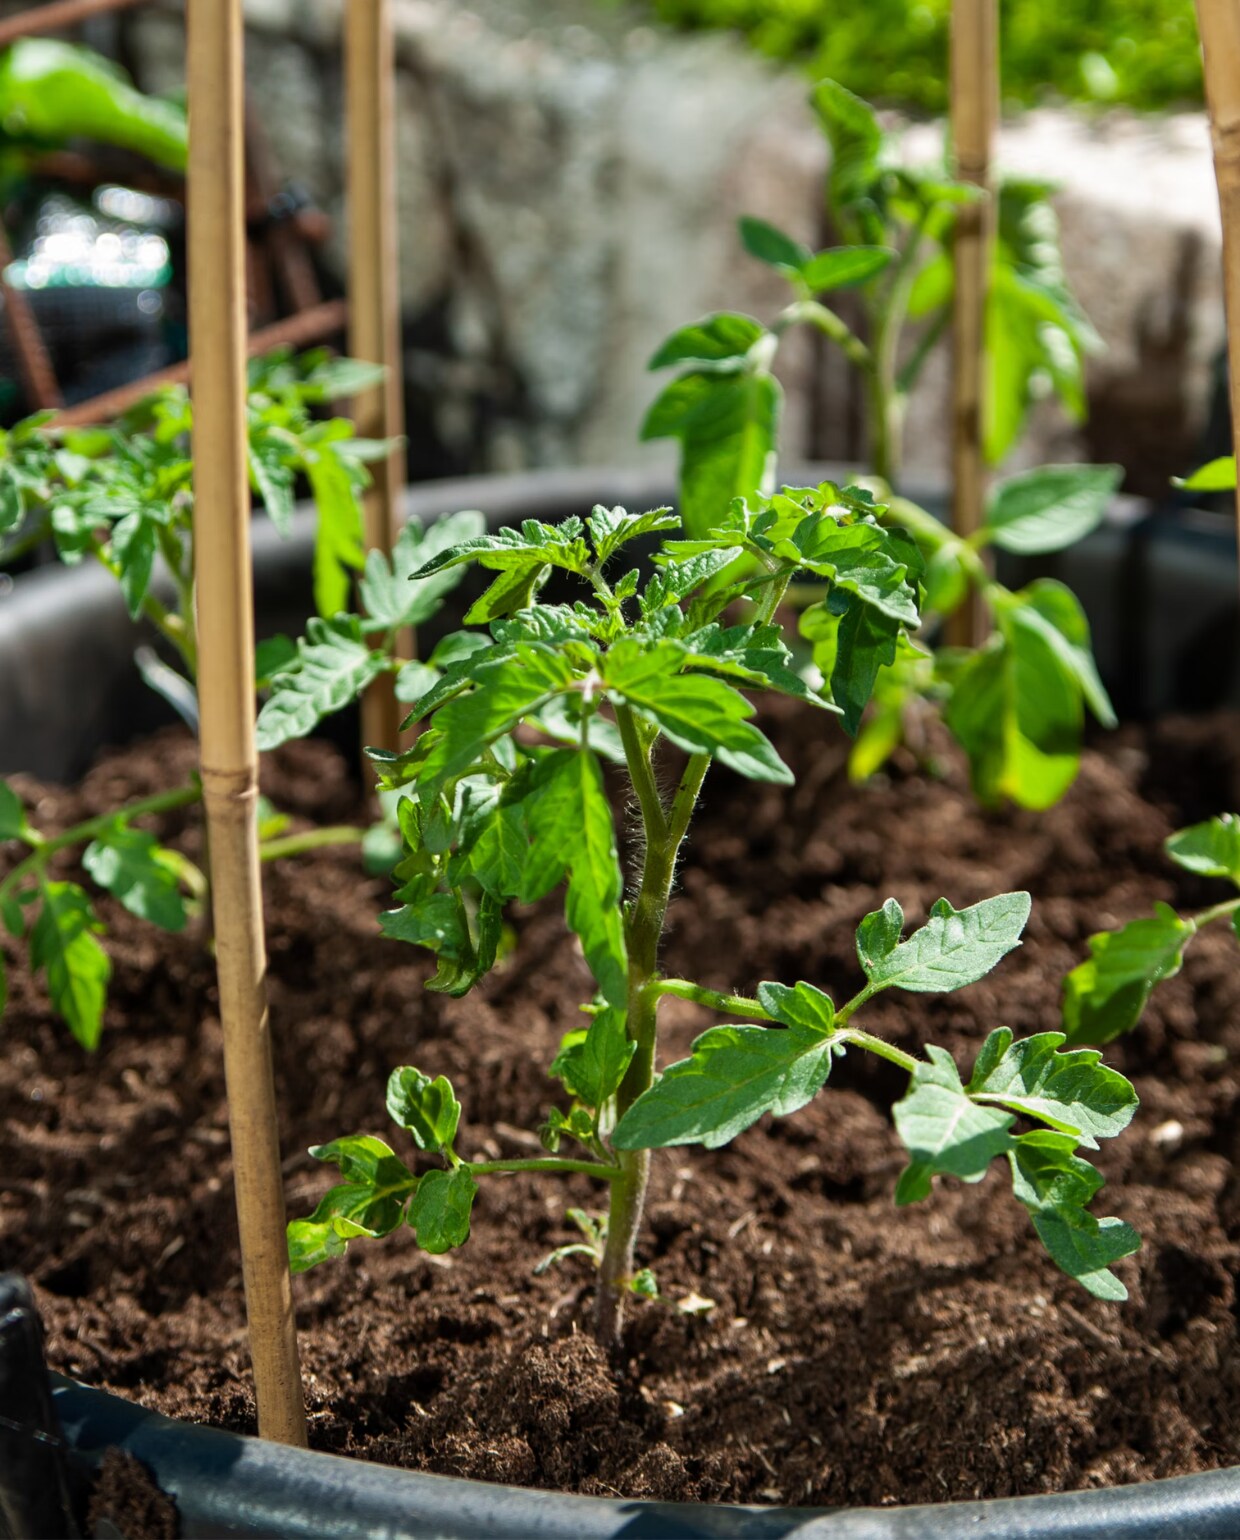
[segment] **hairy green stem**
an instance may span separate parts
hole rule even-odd
[[[626,704],[618,704],[614,710],[625,753],[627,765],[639,803],[647,839],[651,837],[652,831],[661,836],[666,834],[666,813],[655,782],[651,764],[649,747],[643,740],[640,727],[632,708]]]
[[[619,1118],[654,1081],[657,1038],[658,954],[678,856],[712,758],[708,753],[690,755],[668,810],[656,793],[653,801],[642,793],[643,784],[653,787],[649,748],[634,721],[629,736],[621,729],[628,768],[642,812],[645,844],[642,875],[637,896],[627,911],[625,924],[628,960],[627,1030],[636,1050],[615,1098]],[[623,1321],[623,1300],[634,1270],[634,1252],[649,1177],[650,1150],[618,1151],[618,1175],[612,1180],[607,1239],[600,1266],[595,1325],[597,1339],[608,1349],[618,1344]],[[758,611],[759,624],[769,623],[785,594],[791,573],[775,571]]]
[[[621,1177],[621,1171],[619,1167],[595,1161],[553,1158],[517,1158],[519,1159],[472,1162],[461,1162],[462,1166],[475,1175],[498,1173],[532,1172],[543,1173],[582,1174],[614,1183]]]
[[[163,813],[201,800],[201,787],[196,783],[140,799],[114,812],[97,816],[76,825],[56,836],[44,837],[31,831],[22,837],[32,848],[32,853],[21,861],[0,883],[0,897],[6,896],[17,888],[25,877],[46,867],[48,861],[57,851],[88,842],[104,832],[119,818],[127,822],[144,815]]]
[[[1240,898],[1219,903],[1191,917],[1191,922],[1198,928],[1219,919],[1231,916],[1240,911]]]
[[[261,843],[259,849],[260,860],[264,862],[301,854],[324,847],[361,843],[367,831],[361,827],[341,825],[325,827],[270,839]]]
[[[687,980],[660,978],[653,983],[651,989],[660,997],[667,995],[686,1000],[723,1013],[743,1017],[752,1017],[760,1021],[770,1021],[774,1020],[756,999],[714,991]]]

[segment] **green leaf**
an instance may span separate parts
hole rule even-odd
[[[157,545],[157,535],[154,523],[140,513],[127,514],[116,524],[111,535],[111,551],[120,568],[119,579],[130,619],[138,619],[150,585]]]
[[[1237,482],[1236,473],[1236,459],[1234,455],[1217,458],[1200,467],[1188,477],[1175,482],[1187,491],[1218,492],[1236,489]]]
[[[541,645],[523,644],[516,647],[514,657],[474,665],[474,689],[447,702],[435,713],[434,726],[439,735],[424,761],[419,776],[419,783],[430,793],[468,768],[490,743],[513,728],[527,714],[538,709],[545,701],[569,688],[573,677],[570,662],[561,654]]]
[[[402,1066],[393,1071],[388,1079],[386,1104],[388,1113],[397,1124],[408,1131],[418,1149],[431,1154],[450,1153],[457,1131],[461,1109],[448,1080],[442,1076],[433,1079],[410,1066]]]
[[[460,1246],[469,1238],[472,1206],[478,1187],[469,1170],[462,1166],[451,1171],[431,1170],[421,1177],[408,1212],[408,1224],[415,1230],[418,1246],[430,1254],[440,1254]]]
[[[0,535],[8,534],[20,525],[23,514],[21,486],[12,466],[4,463],[0,463]]]
[[[1127,1289],[1109,1269],[1110,1264],[1140,1249],[1140,1237],[1130,1225],[1116,1218],[1097,1219],[1085,1208],[1103,1184],[1103,1178],[1089,1163],[1074,1154],[1072,1138],[1040,1130],[1017,1139],[1009,1153],[1015,1195],[1029,1211],[1038,1235],[1055,1263],[1096,1297],[1119,1302],[1128,1298]]]
[[[28,826],[22,801],[6,780],[0,777],[0,841],[21,838]]]
[[[1033,624],[1012,623],[962,666],[943,714],[947,725],[968,754],[973,788],[980,801],[991,806],[1006,797],[1029,809],[1044,810],[1059,800],[1075,779],[1079,766],[1083,711],[1081,686],[1076,675],[1061,658],[1062,647]]]
[[[691,1057],[669,1066],[655,1085],[638,1097],[621,1119],[611,1137],[617,1149],[660,1148],[697,1142],[713,1150],[727,1143],[768,1111],[779,1117],[797,1110],[814,1096],[829,1076],[834,1049],[832,1036],[800,1026],[774,1028],[746,1025],[713,1027],[694,1041]]]
[[[356,468],[345,464],[332,443],[323,443],[305,452],[305,467],[317,513],[316,537],[313,567],[315,604],[320,617],[331,617],[348,607],[353,572],[362,568],[365,558],[359,492],[362,481]]]
[[[163,849],[151,834],[135,829],[118,818],[87,846],[82,857],[83,866],[96,883],[110,892],[133,914],[171,932],[182,931],[188,920],[181,892],[176,858]]]
[[[833,80],[823,80],[815,87],[811,100],[832,150],[828,187],[829,204],[836,216],[844,216],[844,223],[854,225],[866,239],[882,238],[883,224],[874,201],[881,174],[880,157],[883,145],[882,131],[874,111],[864,101]]]
[[[893,1109],[894,1124],[911,1157],[896,1188],[896,1203],[902,1206],[928,1197],[934,1175],[947,1174],[969,1183],[980,1181],[995,1156],[1006,1153],[1014,1143],[1009,1131],[1015,1120],[1011,1113],[973,1102],[966,1092],[953,1059],[945,1050],[931,1045],[926,1048],[929,1063],[918,1063],[911,1076],[909,1090]]]
[[[881,909],[867,914],[859,924],[856,934],[856,947],[858,958],[868,976],[872,969],[878,968],[900,943],[904,921],[903,909],[894,898],[887,898]]]
[[[790,539],[775,541],[774,553],[829,579],[835,589],[840,589],[894,619],[915,627],[919,622],[914,581],[923,569],[918,547],[904,531],[881,527],[870,519],[846,525],[830,512],[815,512],[801,518]]]
[[[767,329],[757,320],[741,313],[721,312],[712,314],[673,333],[651,358],[648,367],[652,370],[662,369],[676,363],[715,364],[732,363],[738,368],[755,342],[768,334]]]
[[[587,1106],[598,1109],[617,1091],[636,1050],[636,1044],[627,1034],[625,1009],[609,1007],[595,1014],[586,1033],[579,1040],[567,1046],[558,1057],[553,1072]]]
[[[832,712],[839,712],[840,708],[811,688],[793,666],[793,660],[777,626],[742,625],[725,628],[712,624],[683,638],[687,666],[723,675],[763,688],[775,690]]]
[[[422,581],[450,567],[476,561],[488,569],[509,571],[553,565],[583,575],[589,566],[589,552],[582,537],[582,521],[576,518],[569,518],[554,526],[527,519],[519,526],[506,526],[494,532],[468,538],[437,552],[412,574],[415,580]]]
[[[788,236],[767,222],[750,216],[744,216],[738,221],[742,245],[749,254],[766,264],[791,273],[799,273],[812,258],[809,248]]]
[[[679,516],[667,506],[637,514],[628,513],[623,507],[608,508],[596,504],[593,511],[586,521],[598,563],[603,566],[624,544],[647,534],[681,527]]]
[[[646,651],[632,644],[620,643],[605,658],[606,680],[611,698],[627,700],[639,714],[659,727],[673,743],[688,753],[710,753],[738,773],[754,779],[790,784],[793,776],[764,735],[747,720],[753,713],[752,704],[721,680],[700,675],[677,675],[681,656],[674,643],[662,643]]]
[[[1039,579],[1013,596],[1013,602],[1006,612],[1007,625],[1013,629],[1022,627],[1032,632],[1052,650],[1063,669],[1074,677],[1087,704],[1100,722],[1111,729],[1118,724],[1114,709],[1098,673],[1092,652],[1089,624],[1082,607],[1070,589],[1053,579]]]
[[[1177,832],[1164,841],[1164,848],[1173,861],[1186,869],[1203,876],[1225,878],[1240,886],[1240,817],[1233,813],[1225,813]],[[0,835],[3,835],[2,784],[0,783]]]
[[[481,512],[462,511],[439,520],[425,528],[413,520],[406,524],[398,537],[389,560],[378,550],[369,551],[359,589],[367,621],[363,629],[395,629],[422,625],[438,611],[446,594],[458,584],[464,572],[447,568],[415,582],[412,576],[438,554],[458,547],[462,541],[480,537],[485,529],[485,520]]]
[[[326,1260],[343,1255],[351,1238],[378,1238],[395,1230],[405,1218],[405,1205],[419,1181],[383,1141],[369,1136],[351,1136],[309,1149],[313,1159],[337,1165],[346,1181],[328,1191],[308,1219],[292,1221],[287,1228],[290,1270],[298,1274]]]
[[[305,737],[321,719],[353,701],[386,667],[386,655],[366,644],[358,617],[341,614],[330,620],[314,617],[307,622],[307,634],[297,642],[297,662],[280,670],[271,681],[271,695],[258,714],[257,740],[260,751],[267,751],[293,739]]]
[[[277,674],[290,667],[296,666],[298,655],[297,643],[286,635],[278,634],[260,641],[256,646],[255,659],[256,686],[260,689],[269,688],[272,681]]]
[[[882,271],[894,260],[896,253],[886,247],[857,245],[827,249],[812,256],[801,268],[800,277],[810,291],[817,294],[865,283]]]
[[[873,959],[860,958],[871,984],[881,988],[898,987],[911,992],[947,992],[972,984],[990,972],[1005,955],[1018,946],[1032,906],[1028,892],[1014,892],[987,899],[958,912],[943,897],[933,905],[928,921],[908,939]],[[894,915],[885,907],[882,936],[886,941]],[[867,944],[880,933],[877,926],[867,933]]]
[[[772,982],[764,982],[758,985],[757,997],[764,1010],[777,1021],[787,1026],[822,1035],[831,1034],[835,1025],[835,1010],[831,998],[811,984],[801,981],[792,987]]]
[[[31,965],[45,970],[52,1004],[66,1022],[76,1040],[89,1051],[97,1047],[101,1033],[107,986],[111,973],[111,963],[95,937],[103,931],[85,892],[77,884],[48,880],[41,885],[43,903],[31,934]]]
[[[1155,985],[1179,973],[1185,947],[1197,930],[1193,921],[1181,919],[1167,904],[1157,903],[1155,916],[1134,921],[1113,932],[1102,932],[1089,937],[1090,957],[1071,971],[1064,980],[1063,1019],[1068,1044],[1105,1044],[1136,1025]]]
[[[902,622],[852,596],[842,616],[838,617],[833,639],[833,658],[828,676],[832,697],[843,712],[843,725],[850,735],[856,736],[865,709],[871,699],[880,670],[894,662],[898,648]],[[819,639],[828,627],[824,617]],[[815,647],[815,662],[819,649]]]
[[[1035,1118],[1091,1149],[1097,1148],[1097,1139],[1119,1134],[1133,1118],[1138,1102],[1136,1091],[1122,1075],[1102,1064],[1097,1049],[1058,1052],[1066,1038],[1059,1032],[1040,1033],[1014,1043],[1012,1031],[1004,1027],[991,1032],[979,1053],[967,1091],[973,1099],[1000,1103],[1009,1110]]]
[[[620,903],[623,887],[611,811],[597,757],[587,750],[558,749],[547,754],[536,767],[532,789],[524,804],[533,846],[527,855],[522,884],[523,898],[544,887],[549,872],[553,883],[567,866],[566,917],[570,928],[581,940],[583,951],[606,1002],[620,1009],[627,1003],[628,981],[627,952]]]
[[[984,528],[990,539],[1004,550],[1020,554],[1040,554],[1064,549],[1092,531],[1101,521],[1123,475],[1122,467],[1111,465],[1051,465],[1013,476],[996,484],[989,496]]]
[[[253,483],[263,506],[279,534],[284,538],[291,536],[295,499],[296,472],[287,442],[268,434],[261,426],[250,430],[248,464]]]
[[[709,532],[735,497],[747,497],[765,489],[773,473],[783,393],[777,381],[766,371],[738,373],[696,373],[675,381],[652,406],[642,427],[643,440],[676,436],[682,445],[680,510],[685,529],[695,537]]]
[[[440,970],[426,987],[455,996],[466,993],[476,980],[476,959],[466,915],[458,897],[452,893],[435,892],[428,894],[419,894],[414,901],[380,915],[380,929],[383,935],[426,948],[439,957]]]

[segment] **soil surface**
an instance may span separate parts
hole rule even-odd
[[[851,1053],[816,1101],[786,1121],[764,1121],[718,1153],[685,1148],[657,1156],[639,1262],[655,1269],[664,1298],[632,1303],[621,1364],[612,1367],[589,1338],[591,1273],[580,1258],[536,1276],[537,1261],[574,1236],[565,1207],[602,1208],[586,1178],[485,1178],[468,1246],[441,1259],[419,1254],[407,1230],[294,1281],[314,1446],[375,1460],[497,1481],[634,1497],[844,1505],[1030,1494],[1199,1471],[1240,1461],[1240,1365],[1235,1278],[1240,1259],[1240,958],[1231,932],[1218,926],[1195,940],[1182,975],[1159,989],[1141,1028],[1109,1057],[1138,1083],[1142,1110],[1100,1159],[1109,1182],[1094,1209],[1135,1223],[1146,1245],[1117,1268],[1132,1293],[1125,1306],[1095,1302],[1047,1262],[999,1170],[975,1188],[942,1179],[929,1202],[897,1211],[891,1195],[903,1159],[888,1113],[903,1078],[885,1063]],[[1147,912],[1155,899],[1199,908],[1227,894],[1169,864],[1160,843],[1173,828],[1240,804],[1240,720],[1174,721],[1105,738],[1063,804],[1044,815],[978,812],[948,750],[931,778],[904,764],[865,788],[849,787],[833,733],[782,712],[767,724],[799,778],[791,794],[717,775],[694,832],[666,944],[667,971],[747,994],[762,979],[807,979],[846,999],[860,984],[852,931],[890,893],[918,923],[940,893],[961,906],[1006,889],[1029,888],[1035,901],[1026,944],[980,983],[954,996],[883,995],[864,1024],[908,1048],[939,1042],[967,1067],[987,1030],[1004,1022],[1021,1034],[1058,1026],[1059,982],[1095,931]],[[161,935],[103,898],[115,971],[103,1045],[92,1058],[76,1047],[29,976],[13,965],[0,1075],[0,1261],[34,1280],[56,1369],[178,1416],[253,1430],[213,973],[199,937]],[[532,1132],[556,1096],[545,1069],[590,982],[553,901],[515,914],[516,947],[504,968],[459,1002],[426,993],[427,959],[376,931],[388,884],[360,876],[356,851],[332,850],[267,868],[271,1001],[290,1213],[306,1214],[331,1180],[305,1147],[356,1131],[402,1141],[383,1113],[386,1075],[400,1062],[450,1076],[464,1107],[461,1153],[478,1159],[539,1153]],[[192,763],[192,744],[172,733],[102,760],[74,792],[18,781],[50,830],[179,780]],[[354,819],[358,794],[334,751],[311,743],[277,754],[266,791],[297,819]],[[668,1000],[664,1062],[713,1018]],[[161,831],[193,852],[193,819],[177,814]]]

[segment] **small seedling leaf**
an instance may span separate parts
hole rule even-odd
[[[811,257],[800,269],[800,277],[811,293],[818,294],[867,282],[888,266],[897,254],[885,247],[868,246],[850,246],[824,250]]]
[[[990,539],[1004,550],[1023,555],[1050,553],[1072,545],[1096,528],[1122,478],[1122,468],[1114,465],[1062,465],[1041,467],[1000,481],[991,492],[983,526]]]
[[[868,962],[863,955],[861,961],[872,984],[883,988],[896,987],[915,992],[948,992],[968,985],[987,975],[1005,955],[1017,946],[1031,910],[1030,894],[1019,891],[984,900],[959,912],[945,899],[937,900],[925,925],[908,939]],[[881,932],[885,942],[890,929]],[[893,915],[884,923],[889,926]]]
[[[297,642],[297,662],[285,666],[271,679],[271,695],[259,713],[257,728],[258,748],[266,752],[288,741],[306,736],[322,718],[339,710],[356,698],[387,666],[384,654],[367,646],[358,617],[342,614],[329,621],[315,616],[308,621],[306,635]]]
[[[765,264],[796,274],[811,260],[811,253],[808,247],[790,237],[766,221],[750,216],[744,216],[738,221],[742,245],[749,254]]]
[[[781,1117],[799,1109],[819,1091],[830,1073],[833,1055],[833,1038],[803,1027],[771,1028],[750,1025],[712,1027],[694,1042],[691,1057],[669,1066],[654,1086],[638,1097],[618,1123],[611,1140],[617,1149],[659,1148],[698,1142],[711,1150],[729,1142],[767,1111]]]
[[[392,1071],[387,1084],[387,1109],[394,1122],[406,1130],[419,1150],[432,1154],[450,1153],[457,1131],[462,1108],[448,1080],[443,1075],[433,1079],[410,1066],[402,1066]]]
[[[20,798],[8,782],[0,777],[0,841],[20,838],[27,829],[27,822],[23,804]]]
[[[1103,1184],[1103,1177],[1086,1161],[1075,1154],[1072,1137],[1039,1130],[1015,1140],[1009,1153],[1014,1193],[1030,1213],[1036,1232],[1055,1264],[1098,1298],[1120,1302],[1128,1298],[1127,1288],[1109,1269],[1110,1265],[1140,1248],[1140,1237],[1130,1225],[1116,1218],[1096,1219],[1086,1208]]]
[[[95,937],[103,931],[85,892],[76,883],[51,881],[42,884],[42,904],[31,933],[31,966],[45,969],[52,1004],[65,1021],[77,1041],[90,1051],[97,1047],[101,1033],[107,986],[111,973],[111,963]]]
[[[912,1074],[908,1091],[892,1111],[897,1130],[911,1158],[896,1187],[896,1203],[902,1206],[928,1197],[934,1175],[948,1174],[966,1182],[980,1182],[994,1157],[1007,1152],[1013,1142],[1009,1131],[1015,1120],[1011,1113],[971,1101],[961,1081],[955,1063],[946,1051],[930,1045],[926,1050],[929,1062],[918,1064]]]
[[[433,1254],[440,1254],[460,1246],[469,1238],[472,1205],[479,1187],[467,1167],[459,1167],[451,1171],[431,1170],[421,1178],[408,1211],[408,1223],[415,1231],[419,1248]]]
[[[110,892],[133,914],[171,932],[182,931],[188,920],[180,886],[177,862],[151,834],[135,829],[118,818],[85,848],[82,858],[83,866],[95,882]]]
[[[1137,1095],[1130,1083],[1119,1073],[1102,1064],[1097,1049],[1059,1051],[1066,1040],[1061,1032],[1042,1033],[1014,1042],[1010,1028],[998,1028],[990,1034],[979,1053],[966,1093],[976,1100],[999,1103],[1007,1109],[1038,1120],[1093,1150],[1099,1138],[1115,1136],[1129,1124],[1137,1108]]]
[[[606,681],[613,699],[626,700],[643,717],[655,723],[673,743],[688,753],[708,753],[748,778],[791,784],[792,774],[763,734],[748,721],[754,709],[746,699],[720,679],[698,675],[678,674],[684,656],[672,642],[646,650],[621,642],[606,658]]]
[[[648,368],[657,370],[679,363],[730,365],[737,369],[754,343],[767,334],[766,328],[758,321],[744,314],[729,312],[721,312],[706,316],[701,320],[679,329],[667,338],[650,360]]]
[[[1240,815],[1225,813],[1175,833],[1165,841],[1164,847],[1171,859],[1188,870],[1203,876],[1225,878],[1240,887]],[[0,812],[0,833],[3,833],[3,816]]]
[[[1065,977],[1063,995],[1063,1020],[1068,1044],[1104,1045],[1136,1025],[1156,984],[1179,973],[1185,947],[1197,930],[1193,921],[1181,919],[1168,905],[1158,902],[1154,916],[1134,921],[1113,932],[1101,932],[1089,938],[1090,956]]]

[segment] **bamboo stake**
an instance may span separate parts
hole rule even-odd
[[[951,40],[951,126],[957,176],[983,190],[983,198],[958,208],[953,249],[955,276],[952,335],[952,523],[955,533],[964,539],[982,525],[985,477],[982,447],[986,302],[995,216],[991,180],[991,151],[998,114],[997,0],[953,0]],[[976,646],[984,639],[986,622],[980,596],[974,596],[948,620],[947,637],[954,646]]]
[[[213,902],[225,1068],[248,1323],[260,1434],[282,1442],[304,1446],[306,1438],[285,1235],[285,1217],[265,989],[265,954],[257,840],[253,630],[246,417],[246,348],[242,66],[243,52],[242,0],[189,0],[187,45],[190,134],[188,249],[195,423],[193,436],[203,798],[211,853]]]
[[[389,0],[345,0],[345,34],[348,164],[350,355],[386,367],[385,381],[355,398],[354,416],[360,436],[398,439],[403,432],[404,416],[400,328],[395,141],[395,46]],[[397,445],[385,459],[372,465],[374,481],[364,500],[365,544],[389,555],[401,525],[400,502],[405,480],[404,450]],[[384,674],[371,685],[362,703],[362,743],[396,747],[403,713],[394,695],[392,677]],[[403,637],[397,650],[400,656],[412,656],[412,637]]]
[[[1233,444],[1240,454],[1240,4],[1235,0],[1196,0],[1221,218],[1224,289],[1228,339],[1228,365]],[[1240,488],[1237,492],[1237,526],[1240,533]]]

